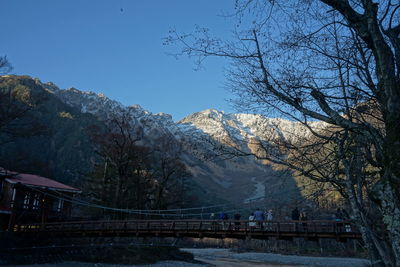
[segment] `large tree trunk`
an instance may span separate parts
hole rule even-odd
[[[397,192],[391,183],[387,182],[383,186],[379,191],[379,199],[381,202],[381,208],[383,216],[383,221],[387,230],[389,234],[389,238],[391,243],[394,254],[396,260],[397,266],[400,266],[400,211],[398,203],[399,203],[399,196]]]
[[[366,216],[361,207],[364,206],[357,199],[353,186],[349,178],[346,186],[348,197],[348,201],[351,207],[354,221],[360,232],[366,248],[373,264],[373,266],[394,266],[395,264],[392,257],[390,252],[384,244],[377,237],[375,232]]]
[[[383,215],[383,220],[390,235],[390,239],[395,255],[398,267],[400,264],[400,197],[399,193],[400,189],[400,85],[398,80],[394,77],[387,77],[388,73],[382,77],[380,84],[384,89],[385,95],[385,102],[382,103],[386,134],[384,139],[382,164],[383,166],[383,173],[382,186],[379,198],[381,202],[381,207]]]

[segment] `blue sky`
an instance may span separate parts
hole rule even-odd
[[[193,61],[184,57],[177,60],[166,54],[176,51],[176,47],[164,46],[162,38],[167,36],[169,29],[174,27],[179,30],[189,32],[197,25],[208,27],[217,35],[228,36],[234,25],[229,18],[220,16],[223,12],[228,13],[234,9],[234,0],[64,0],[0,0],[0,25],[2,25],[2,36],[0,44],[0,55],[7,55],[14,67],[13,74],[28,75],[39,78],[44,82],[52,81],[61,88],[75,87],[82,90],[102,93],[127,105],[137,104],[154,113],[163,112],[173,115],[173,120],[178,120],[194,112],[210,108],[214,108],[228,112],[234,112],[226,100],[231,97],[224,87],[225,80],[223,70],[228,63],[221,59],[211,59],[206,62],[203,70],[195,71]]]

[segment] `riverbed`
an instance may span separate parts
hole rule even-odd
[[[203,267],[207,266],[228,267],[253,267],[264,266],[268,267],[275,266],[281,267],[288,266],[304,266],[327,267],[361,267],[370,266],[370,262],[366,259],[354,258],[324,257],[299,256],[295,255],[285,255],[273,253],[261,253],[251,252],[239,253],[231,251],[228,249],[219,249],[209,248],[201,249],[185,248],[180,250],[182,250],[193,254],[198,263],[192,263],[176,261],[164,261],[148,265],[126,265],[110,264],[94,263],[72,262],[68,262],[53,264],[15,265],[6,267],[25,267],[29,266],[34,267],[115,267],[127,267],[131,266],[140,267]]]
[[[236,267],[265,266],[305,266],[350,267],[348,266],[357,267],[361,267],[370,266],[369,261],[364,259],[354,258],[324,257],[298,256],[296,255],[284,255],[272,253],[259,253],[251,252],[241,253],[233,252],[228,249],[188,249],[181,249],[191,253],[195,256],[195,260],[196,260],[216,266],[221,267]]]

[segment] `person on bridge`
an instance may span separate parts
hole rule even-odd
[[[334,220],[338,221],[342,221],[344,216],[343,217],[343,213],[341,209],[339,208],[338,208],[335,214],[336,219]]]
[[[304,222],[302,223],[303,231],[307,232],[306,231],[308,230],[306,221],[308,220],[307,213],[304,211],[300,213],[300,220]]]
[[[210,215],[210,220],[215,220],[215,215],[216,214],[212,213]]]
[[[227,213],[223,212],[222,211],[219,215],[219,219],[223,221],[222,224],[222,229],[225,230],[226,230],[228,224],[224,221],[228,220],[229,217],[228,217]]]
[[[345,222],[344,226],[345,228],[345,232],[352,232],[352,228],[350,223],[349,222],[350,217],[348,213],[345,209],[342,209],[343,219]]]
[[[239,213],[235,213],[237,214],[234,214],[234,218],[235,222],[234,221],[235,226],[235,230],[239,230],[240,228],[240,222],[239,220],[241,219],[241,215]]]
[[[304,211],[300,213],[300,220],[303,221],[307,221],[308,220],[307,213]]]
[[[296,207],[293,211],[292,209],[292,214],[291,216],[292,220],[297,221],[299,220],[300,216],[300,214],[298,208]]]
[[[343,223],[342,223],[344,219],[344,215],[341,209],[339,208],[338,208],[335,214],[335,221],[337,222],[336,225],[338,231],[343,231]]]
[[[273,219],[273,212],[271,208],[270,211],[269,209],[266,215],[266,220],[268,221],[272,221]]]
[[[265,219],[264,213],[258,208],[257,209],[254,214],[255,218],[256,221],[260,228],[262,228],[262,224]]]
[[[266,214],[266,218],[267,222],[266,226],[266,230],[271,231],[272,229],[272,222],[271,222],[273,219],[273,213],[271,208]]]
[[[210,220],[212,221],[211,224],[211,228],[208,230],[214,230],[216,229],[216,225],[217,223],[215,221],[215,213],[211,213],[210,216]]]
[[[300,214],[298,209],[297,207],[293,210],[292,211],[291,217],[293,221],[298,221],[300,217]],[[299,230],[298,227],[298,223],[296,222],[294,223],[295,231],[297,232]]]
[[[249,224],[250,230],[254,229],[256,226],[255,218],[254,213],[251,213],[250,217],[249,215]]]

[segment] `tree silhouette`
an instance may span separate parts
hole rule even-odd
[[[387,0],[376,3],[371,0],[269,1],[237,0],[234,17],[238,19],[232,39],[224,40],[212,36],[208,29],[197,28],[195,33],[187,34],[172,30],[165,42],[181,45],[181,53],[195,58],[197,64],[201,64],[208,56],[225,57],[232,61],[228,76],[228,86],[238,97],[234,103],[242,110],[273,115],[279,115],[299,122],[322,144],[331,143],[335,146],[324,145],[310,148],[304,143],[294,145],[289,142],[259,142],[262,153],[248,153],[291,168],[305,177],[321,182],[329,182],[349,201],[362,231],[368,228],[368,220],[363,220],[365,213],[356,208],[362,201],[350,203],[355,198],[365,196],[375,204],[388,233],[382,245],[373,232],[366,232],[362,234],[371,255],[379,265],[392,266],[400,264],[400,80],[400,23],[399,19],[400,4]],[[301,149],[303,160],[308,156],[308,164],[304,166],[292,161],[282,155],[293,154]],[[309,156],[322,149],[326,155],[331,150],[330,156],[315,161]],[[329,130],[322,132],[311,125],[317,120],[324,122]],[[338,171],[326,173],[325,168]],[[270,149],[278,144],[279,149]],[[344,170],[344,175],[338,170]]]

